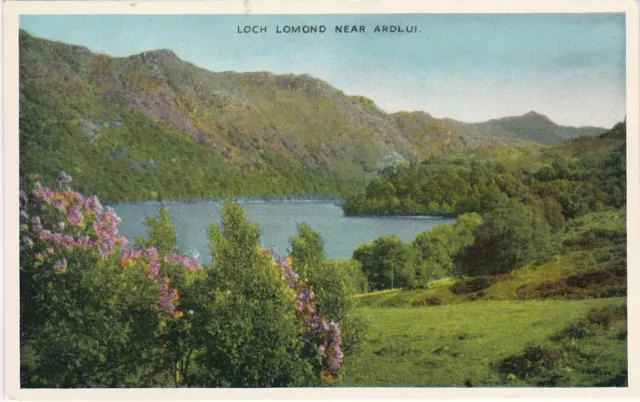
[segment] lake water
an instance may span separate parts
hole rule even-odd
[[[395,234],[405,242],[412,241],[416,234],[428,230],[437,224],[452,224],[455,219],[436,217],[344,217],[341,207],[330,201],[279,201],[253,202],[240,202],[249,221],[259,221],[261,232],[261,242],[263,246],[273,249],[280,254],[286,254],[289,249],[289,239],[297,233],[296,224],[304,221],[312,228],[319,231],[324,242],[327,259],[349,259],[357,245],[370,243],[378,237]],[[186,255],[199,254],[200,263],[210,263],[210,257],[207,228],[214,219],[220,225],[220,202],[205,202],[187,203],[173,202],[164,204],[172,220],[178,238],[177,245]],[[112,204],[113,209],[122,219],[118,232],[131,240],[136,236],[147,237],[146,216],[156,216],[162,205],[148,203]]]

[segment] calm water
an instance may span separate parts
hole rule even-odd
[[[267,202],[240,202],[249,221],[260,221],[261,241],[263,246],[274,249],[278,254],[285,254],[289,249],[289,239],[296,234],[296,223],[304,221],[314,229],[319,231],[324,241],[327,257],[331,259],[349,259],[357,246],[364,243],[369,243],[379,237],[396,234],[404,241],[411,241],[417,233],[425,231],[436,225],[453,223],[455,219],[431,217],[344,217],[340,207],[331,202],[271,201]],[[213,220],[220,224],[220,203],[205,202],[199,203],[176,203],[166,204],[178,237],[178,247],[188,255],[198,253],[200,263],[210,263],[208,236],[206,229]],[[132,203],[111,206],[122,219],[118,232],[132,240],[134,236],[147,237],[147,229],[144,223],[147,216],[157,216],[161,205]]]

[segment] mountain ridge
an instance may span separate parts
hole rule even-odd
[[[530,127],[516,119],[507,124],[490,122],[471,124],[436,118],[423,111],[386,113],[367,97],[347,94],[325,81],[306,74],[275,74],[268,72],[213,72],[181,59],[170,49],[151,50],[121,58],[93,53],[82,47],[35,37],[20,30],[21,134],[21,179],[26,182],[53,176],[52,168],[43,166],[40,160],[49,160],[60,169],[86,171],[79,157],[69,155],[68,140],[80,151],[95,155],[91,161],[99,172],[114,169],[124,176],[133,174],[138,182],[155,171],[156,175],[146,195],[160,193],[167,176],[176,176],[169,166],[182,158],[183,147],[219,172],[223,170],[228,177],[209,177],[210,171],[182,165],[186,172],[197,175],[191,188],[185,184],[182,194],[176,194],[178,186],[163,197],[212,197],[234,195],[342,194],[352,192],[384,166],[467,151],[516,146],[532,140],[545,144],[559,143],[568,138],[597,134],[605,129],[584,130],[556,125]],[[141,139],[141,132],[154,131],[155,143],[148,143],[151,134]],[[157,149],[160,142],[171,143],[174,149]],[[43,154],[42,143],[53,147],[48,154]],[[114,179],[110,179],[111,192],[118,193]],[[202,179],[213,188],[202,188]],[[42,121],[52,122],[49,126],[41,126]],[[41,136],[48,131],[51,137]]]

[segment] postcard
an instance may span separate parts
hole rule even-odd
[[[10,399],[291,399],[562,396],[637,396],[637,335],[632,312],[639,305],[629,287],[638,276],[626,268],[637,261],[638,228],[638,4],[626,1],[545,3],[509,2],[301,2],[5,2],[5,204],[6,384]]]

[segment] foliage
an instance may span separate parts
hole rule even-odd
[[[488,281],[490,286],[483,289],[471,286],[476,278],[458,280],[447,278],[430,282],[424,289],[410,289],[368,293],[357,296],[358,305],[364,307],[408,307],[429,306],[485,300],[583,299],[622,296],[627,295],[626,246],[626,222],[624,209],[591,213],[570,221],[565,233],[554,233],[555,243],[563,245],[554,248],[551,254],[540,263],[525,268],[512,271],[507,274],[479,277],[481,281]],[[453,292],[459,287],[463,289],[468,288],[470,292],[457,294]],[[597,241],[592,241],[594,233],[602,233],[597,236]],[[584,243],[583,239],[588,239],[588,243]]]
[[[341,323],[341,332],[343,339],[343,352],[348,355],[360,349],[365,341],[366,324],[353,317],[355,302],[354,296],[363,286],[362,280],[366,280],[358,263],[354,261],[334,261],[325,259],[323,244],[319,232],[313,230],[307,224],[301,223],[298,227],[298,234],[291,239],[291,258],[294,269],[298,272],[304,272],[306,276],[299,275],[310,283],[314,298],[318,305],[318,313],[329,320]]]
[[[165,207],[162,207],[159,211],[158,218],[151,217],[147,217],[146,222],[149,232],[149,241],[139,237],[135,239],[136,245],[141,248],[147,248],[153,245],[156,249],[161,257],[163,257],[173,252],[174,253],[179,251],[175,249],[176,237],[175,230],[170,222],[170,217]]]
[[[545,343],[528,344],[522,353],[505,358],[493,365],[503,378],[503,383],[516,385],[557,386],[594,386],[599,387],[628,386],[626,349],[625,345],[627,321],[626,303],[622,305],[609,304],[589,311],[586,319],[568,323],[563,330],[548,338]],[[609,334],[614,330],[623,335],[612,338]]]
[[[474,213],[459,216],[454,225],[438,225],[425,232],[419,233],[410,244],[404,243],[396,236],[390,236],[378,238],[371,244],[358,246],[353,254],[353,260],[361,264],[368,281],[368,287],[373,290],[386,289],[396,287],[409,288],[426,287],[431,282],[451,274],[453,266],[453,256],[462,247],[472,243],[474,230],[481,224],[481,216]]]
[[[456,265],[461,273],[470,276],[505,273],[537,261],[547,252],[550,242],[550,228],[548,224],[538,211],[515,200],[510,200],[494,208],[479,228],[473,244],[464,247],[456,256]]]
[[[217,386],[240,387],[303,385],[312,377],[312,367],[304,358],[304,344],[301,339],[301,330],[297,320],[295,306],[282,284],[279,272],[273,268],[270,258],[259,253],[259,230],[256,224],[247,223],[244,213],[238,205],[228,202],[223,205],[221,230],[214,223],[209,228],[213,262],[207,279],[208,291],[203,297],[204,310],[196,312],[201,316],[200,335],[203,349],[196,357],[195,362],[204,369],[200,371],[199,386]]]
[[[314,273],[309,271],[318,267],[324,263],[325,257],[324,246],[319,232],[315,231],[304,222],[297,225],[298,235],[290,239],[291,247],[291,257],[294,262],[296,272],[305,279]]]
[[[475,213],[460,215],[453,226],[447,225],[438,225],[428,231],[417,234],[413,242],[413,246],[419,253],[420,257],[417,269],[418,269],[416,276],[419,283],[424,286],[431,281],[442,278],[451,274],[454,265],[453,260],[453,256],[463,247],[470,245],[474,239],[474,231],[480,224],[482,219],[481,216]]]
[[[26,387],[127,386],[154,386],[170,380],[162,368],[162,356],[158,352],[166,326],[182,314],[176,308],[178,293],[162,269],[167,262],[159,258],[154,248],[134,251],[129,248],[126,239],[117,235],[118,217],[109,209],[104,209],[96,198],[86,197],[67,188],[70,177],[63,173],[59,179],[61,190],[55,191],[39,185],[32,194],[21,193],[20,295],[21,299],[21,384]]]
[[[610,207],[619,208],[626,203],[626,191],[625,126],[622,122],[609,132],[588,140],[592,152],[580,152],[578,159],[565,156],[571,144],[562,144],[538,154],[517,156],[513,159],[479,158],[454,158],[427,159],[421,162],[386,167],[377,178],[372,179],[364,192],[346,198],[343,204],[345,214],[389,214],[462,213],[471,211],[482,213],[490,212],[497,204],[509,198],[517,198],[541,211],[554,229],[563,230],[566,220]],[[611,142],[612,135],[617,142]]]
[[[416,277],[415,272],[416,268],[417,254],[414,248],[409,244],[404,244],[396,235],[377,238],[371,245],[360,245],[354,250],[353,259],[358,261],[362,266],[363,270],[367,276],[370,288],[374,290],[384,289],[398,287],[413,287],[416,283]]]
[[[32,194],[21,193],[21,383],[23,387],[96,387],[213,386],[254,387],[321,385],[339,380],[343,356],[341,328],[317,312],[353,323],[344,336],[354,347],[362,336],[363,327],[347,313],[352,310],[355,285],[350,272],[337,270],[344,264],[324,263],[315,274],[321,297],[316,301],[307,280],[297,279],[289,259],[275,256],[259,247],[259,227],[248,223],[241,208],[230,202],[224,203],[222,227],[210,226],[210,235],[214,260],[211,267],[203,269],[196,260],[179,254],[175,247],[175,233],[166,210],[161,210],[158,217],[148,219],[149,239],[138,239],[138,248],[129,247],[127,239],[117,235],[118,218],[111,209],[104,209],[96,197],[86,197],[69,189],[57,191],[39,185]],[[65,187],[71,178],[63,173],[60,177],[60,186]]]

